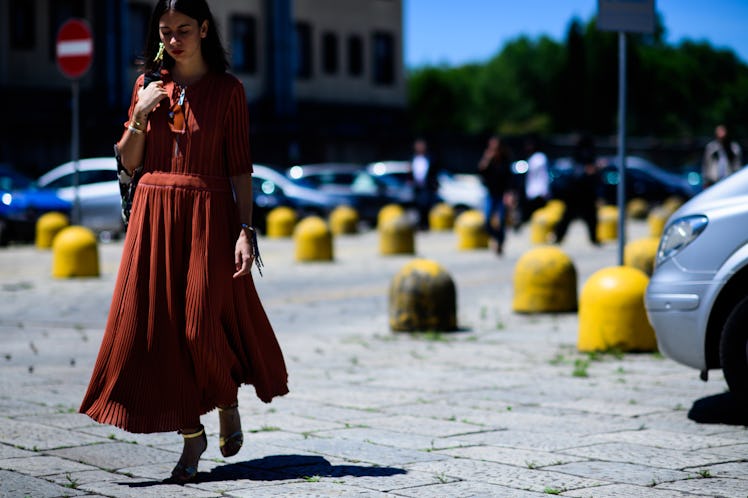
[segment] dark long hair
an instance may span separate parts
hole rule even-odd
[[[225,72],[229,66],[225,51],[221,42],[217,26],[206,0],[159,0],[154,7],[149,23],[146,45],[144,67],[144,72],[149,73],[158,67],[153,60],[156,55],[160,41],[160,32],[159,27],[160,19],[164,13],[172,10],[183,14],[196,20],[199,28],[206,19],[208,23],[208,30],[206,38],[202,39],[201,48],[202,55],[211,71],[219,73]],[[163,67],[170,70],[175,64],[174,59],[164,51],[163,58]]]

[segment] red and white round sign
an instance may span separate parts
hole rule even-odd
[[[56,42],[56,58],[57,64],[61,72],[67,77],[71,79],[76,79],[82,77],[89,69],[93,60],[93,39],[91,30],[87,22],[79,19],[70,19],[61,26],[58,32]]]

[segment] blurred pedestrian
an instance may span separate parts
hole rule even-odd
[[[418,139],[414,142],[413,149],[413,156],[411,162],[411,170],[414,199],[418,212],[418,225],[421,230],[428,230],[428,220],[430,210],[437,201],[437,194],[439,185],[438,180],[438,170],[437,166],[428,152],[427,142],[423,139]]]
[[[578,141],[575,147],[572,170],[564,180],[565,187],[559,193],[559,197],[565,204],[564,212],[554,231],[556,244],[562,243],[571,221],[578,218],[584,221],[587,226],[589,240],[595,246],[599,245],[597,234],[597,226],[598,220],[597,213],[601,182],[599,169],[597,163],[594,141],[591,136],[583,135]]]
[[[715,138],[706,145],[702,163],[702,179],[704,188],[708,187],[738,170],[742,165],[742,151],[740,145],[736,142],[731,140],[727,127],[721,124],[716,127],[714,132]]]
[[[522,209],[522,222],[528,222],[535,211],[545,206],[550,196],[550,178],[548,162],[546,154],[540,150],[539,138],[532,136],[526,139],[525,148],[528,155],[527,162],[527,172],[525,176],[524,193],[524,205]]]
[[[485,217],[486,229],[493,242],[495,251],[500,255],[502,254],[505,240],[507,213],[507,205],[511,203],[512,193],[510,189],[511,175],[510,152],[499,136],[493,136],[488,139],[486,147],[478,165],[478,171],[487,190],[485,210]]]
[[[183,450],[171,478],[180,484],[194,480],[207,440],[200,416],[218,407],[220,451],[226,457],[236,454],[244,443],[236,395],[241,384],[253,384],[258,397],[266,402],[287,392],[287,374],[282,354],[251,277],[252,264],[260,262],[252,220],[252,194],[247,105],[244,88],[239,80],[226,72],[227,61],[212,14],[205,0],[160,0],[154,7],[147,34],[145,75],[160,69],[161,80],[144,86],[144,74],[135,82],[125,130],[116,147],[122,173],[129,176],[140,171],[107,325],[88,389],[79,410],[95,420],[136,433],[178,431],[183,437]],[[153,67],[160,41],[164,45],[163,68]]]

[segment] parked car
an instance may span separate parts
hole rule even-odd
[[[336,207],[344,201],[340,197],[319,191],[312,187],[293,180],[277,169],[269,166],[255,164],[253,174],[254,212],[254,222],[263,232],[265,216],[269,211],[278,206],[287,206],[293,208],[299,217],[314,215],[325,217]]]
[[[438,175],[439,188],[437,193],[439,200],[452,206],[457,213],[470,209],[483,210],[485,205],[486,189],[479,177],[474,174],[456,174],[442,169]],[[392,185],[392,189],[400,189],[402,197],[408,199],[412,204],[413,196],[411,166],[409,161],[380,161],[368,165],[367,170],[375,176]]]
[[[80,224],[94,231],[104,240],[121,236],[124,232],[124,226],[121,215],[121,197],[116,173],[117,169],[115,160],[113,156],[81,159],[78,163],[78,194],[80,206]],[[56,190],[57,194],[62,198],[73,203],[75,198],[75,166],[73,162],[68,162],[54,168],[40,177],[37,182],[42,187]]]
[[[691,184],[687,175],[682,175],[668,171],[638,156],[626,156],[626,200],[641,198],[653,203],[660,203],[670,197],[679,197],[684,200],[688,200],[698,192],[698,186]],[[619,179],[618,156],[604,156],[599,159],[601,170],[601,195],[608,204],[616,204]]]
[[[13,241],[24,242],[34,241],[36,222],[40,216],[48,212],[60,212],[69,216],[71,208],[70,203],[58,197],[54,191],[38,188],[34,181],[6,165],[0,165],[0,246],[4,246]]]
[[[748,289],[748,236],[745,228],[748,224],[748,170],[743,169],[705,190],[680,207],[668,220],[659,244],[654,271],[645,294],[645,305],[649,319],[656,333],[660,350],[673,360],[701,371],[705,381],[709,369],[721,368],[730,389],[743,402],[748,403]]]
[[[301,184],[337,198],[341,204],[347,204],[356,209],[361,220],[372,225],[376,222],[378,213],[383,206],[391,203],[406,204],[411,203],[412,199],[401,197],[401,189],[393,188],[380,178],[368,172],[363,165],[348,163],[319,163],[293,166],[287,170],[286,175],[291,179]]]

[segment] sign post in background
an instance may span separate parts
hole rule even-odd
[[[61,26],[58,32],[56,40],[56,62],[62,74],[71,80],[72,107],[71,141],[71,158],[74,168],[74,203],[72,217],[74,223],[79,223],[81,217],[79,193],[79,145],[80,141],[79,130],[79,79],[87,73],[93,61],[93,39],[90,27],[84,20],[76,19],[70,19]]]
[[[617,188],[617,203],[619,212],[618,227],[618,253],[619,265],[624,265],[626,201],[625,197],[626,185],[625,178],[626,144],[626,32],[647,33],[654,33],[655,23],[655,0],[598,0],[597,28],[603,31],[617,31],[619,40],[619,89],[618,102],[619,106],[618,125],[618,162],[619,182]]]

